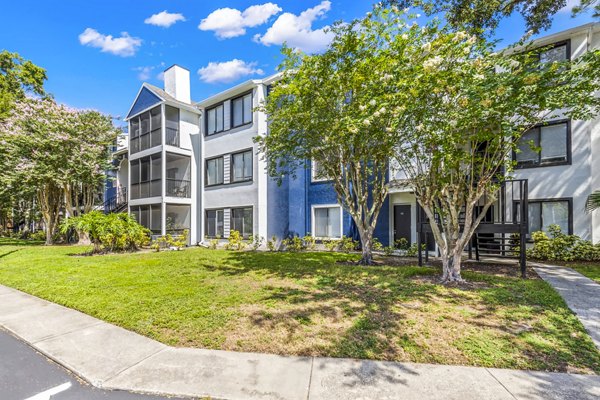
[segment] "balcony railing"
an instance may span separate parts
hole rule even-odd
[[[166,127],[166,135],[165,140],[167,145],[178,147],[180,146],[180,138],[179,131],[178,129]]]
[[[191,198],[191,185],[189,180],[167,179],[166,182],[166,196],[172,197],[185,198]]]

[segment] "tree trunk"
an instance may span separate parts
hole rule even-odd
[[[91,241],[89,236],[86,231],[80,230],[76,230],[76,232],[78,236],[78,245],[90,245],[91,243]]]
[[[53,237],[54,229],[53,225],[51,221],[47,220],[46,222],[45,220],[46,230],[46,238],[45,245],[53,245],[54,243]]]
[[[442,254],[442,262],[443,268],[442,283],[460,282],[464,282],[464,280],[461,276],[462,252],[462,248],[463,246],[459,243],[455,243],[454,246],[448,248],[447,254]]]
[[[359,234],[361,242],[362,256],[359,262],[360,265],[373,265],[372,243],[373,245],[373,228],[364,229],[364,228],[357,224],[357,229],[359,230]]]

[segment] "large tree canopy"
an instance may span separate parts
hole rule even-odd
[[[547,29],[551,26],[553,16],[571,3],[566,0],[440,0],[388,0],[386,3],[400,7],[420,7],[429,15],[442,13],[450,25],[457,29],[462,29],[478,35],[493,31],[502,19],[519,12],[525,20],[527,29],[535,33]],[[575,15],[592,9],[595,17],[600,17],[600,0],[580,0],[570,11]]]
[[[67,217],[91,210],[95,194],[101,192],[106,170],[110,167],[109,147],[114,141],[119,132],[112,124],[110,117],[103,115],[96,111],[84,111],[76,110],[57,104],[51,99],[26,99],[16,102],[11,116],[0,125],[0,165],[4,172],[0,176],[0,184],[6,190],[18,193],[24,191],[34,192],[45,223],[47,236],[47,244],[51,244],[53,235],[57,226],[61,209],[65,208]]]
[[[4,50],[0,52],[0,120],[7,118],[14,102],[23,98],[28,93],[32,93],[40,95],[44,94],[43,84],[47,77],[44,69],[35,65],[30,61],[25,60],[16,53],[12,53]]]

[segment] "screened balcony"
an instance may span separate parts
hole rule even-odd
[[[166,153],[166,196],[182,198],[191,198],[191,157],[170,153]]]
[[[179,109],[169,106],[165,106],[166,122],[165,124],[166,130],[165,140],[166,144],[171,146],[180,147],[180,128],[179,124],[180,118],[179,113]]]
[[[151,197],[157,197],[162,195],[162,174],[161,153],[153,154],[153,155],[130,161],[130,168],[131,174],[130,178],[131,182],[130,187],[130,196],[132,200]]]
[[[184,230],[189,230],[191,225],[191,205],[184,205],[166,204],[166,233],[171,234],[182,234]]]
[[[130,140],[130,150],[132,154],[154,147],[161,145],[161,135],[162,125],[161,106],[158,106],[150,110],[135,117],[130,120],[130,131],[131,135]]]

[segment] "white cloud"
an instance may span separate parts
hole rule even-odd
[[[120,37],[114,37],[111,35],[104,35],[91,28],[87,28],[84,32],[79,35],[79,42],[83,45],[100,48],[102,52],[106,52],[124,57],[133,56],[141,45],[142,39],[130,36],[127,32],[122,32]]]
[[[221,8],[214,11],[201,21],[198,28],[204,31],[214,31],[216,36],[221,39],[232,38],[246,34],[246,28],[259,26],[267,22],[273,16],[283,10],[276,4],[270,2],[260,5],[254,5],[247,8],[243,12],[237,9],[229,8]]]
[[[256,68],[257,63],[255,62],[246,63],[246,62],[238,59],[234,59],[226,62],[211,62],[205,67],[199,69],[198,73],[201,80],[207,83],[230,83],[244,76],[251,75],[251,74],[264,75],[264,71],[260,68]]]
[[[567,0],[566,5],[558,11],[558,13],[562,13],[569,14],[571,13],[573,7],[578,5],[580,4],[580,0]]]
[[[133,70],[138,72],[138,79],[142,81],[145,81],[150,79],[153,71],[155,67],[153,66],[144,66],[140,67],[137,67],[133,69]]]
[[[170,13],[165,10],[161,12],[153,15],[145,20],[144,23],[148,24],[167,28],[179,21],[186,21],[185,17],[179,13]]]
[[[325,16],[325,15],[331,8],[331,2],[326,0],[314,7],[307,9],[299,15],[288,13],[281,14],[263,36],[258,34],[254,36],[254,40],[267,46],[274,45],[280,45],[285,42],[288,46],[296,48],[306,52],[316,52],[324,49],[331,41],[333,37],[332,33],[326,31],[327,26],[322,28],[313,30],[312,25],[314,21]]]

